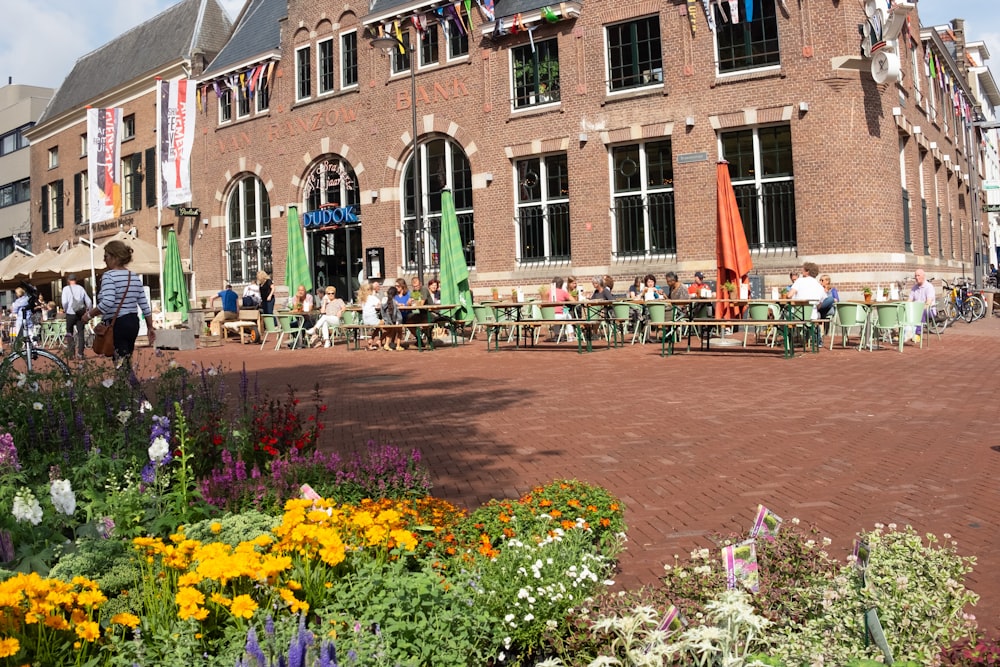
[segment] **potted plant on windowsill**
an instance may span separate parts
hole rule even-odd
[[[517,61],[514,66],[515,86],[527,89],[532,102],[540,104],[559,101],[559,63],[558,58],[547,54],[537,62],[537,68],[533,60]],[[537,82],[537,102],[532,94],[536,80]]]

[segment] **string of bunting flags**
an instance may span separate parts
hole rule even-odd
[[[931,48],[929,42],[924,44],[924,72],[930,82],[937,85],[942,95],[950,100],[957,116],[966,121],[972,121],[972,110],[960,85],[957,85],[951,74],[942,64]]]
[[[217,99],[223,97],[225,89],[231,91],[235,94],[243,93],[251,101],[262,88],[271,89],[278,64],[274,59],[267,62],[255,64],[239,71],[230,73],[198,86],[196,93],[196,99],[198,111],[203,113],[207,108],[205,101],[209,90],[215,93]]]

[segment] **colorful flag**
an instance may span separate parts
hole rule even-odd
[[[122,108],[107,108],[103,109],[89,108],[87,112],[87,165],[88,169],[90,222],[95,223],[117,218],[121,213],[121,180],[120,165]]]
[[[194,141],[195,121],[196,117],[192,109],[191,83],[186,79],[168,81],[161,81],[159,90],[158,161],[160,168],[160,207],[183,204],[191,201],[190,157]]]

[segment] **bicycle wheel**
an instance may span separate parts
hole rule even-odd
[[[986,316],[987,308],[985,300],[980,294],[975,294],[970,297],[969,302],[970,309],[972,310],[973,316],[973,320],[979,320]]]
[[[944,332],[948,325],[949,321],[946,317],[939,312],[932,316],[928,316],[926,323],[926,327],[930,332],[938,335]]]
[[[5,358],[0,366],[0,386],[8,389],[12,386],[19,388],[26,386],[35,391],[48,391],[60,386],[64,386],[71,374],[70,368],[61,358],[45,350],[34,349],[34,354],[30,361],[30,371],[29,366],[28,351],[20,350],[13,352]]]
[[[954,323],[959,317],[958,309],[953,301],[949,301],[945,304],[944,311],[947,319],[947,323],[950,324]]]
[[[966,299],[962,305],[960,313],[963,320],[967,323],[971,323],[973,320],[973,310],[970,299]]]

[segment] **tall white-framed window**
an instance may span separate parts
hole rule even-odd
[[[238,86],[237,93],[237,118],[244,118],[250,116],[251,106],[250,95],[246,86]]]
[[[663,66],[659,14],[606,26],[605,31],[607,66],[607,91],[612,92],[646,86],[661,85],[663,81]]]
[[[511,80],[513,109],[517,109],[560,101],[558,39],[554,38],[516,47],[510,50],[512,81]]]
[[[223,82],[221,90],[221,95],[218,99],[219,117],[219,123],[224,124],[232,121],[233,108],[233,90]]]
[[[142,176],[141,169],[143,153],[135,153],[124,157],[121,161],[122,187],[122,213],[139,211],[142,206]]]
[[[270,85],[266,75],[267,71],[265,70],[258,79],[254,93],[256,108],[257,113],[265,112],[269,110],[270,95]]]
[[[612,189],[612,202],[614,221],[613,254],[619,258],[658,256],[676,253],[676,236],[672,150],[671,138],[663,138],[647,142],[613,146],[609,153]]]
[[[357,176],[351,164],[341,157],[334,155],[327,155],[320,160],[309,169],[309,175],[303,188],[305,196],[304,211],[313,211],[326,207],[351,208],[356,218],[360,213],[360,194],[358,188]]]
[[[311,53],[311,46],[307,45],[295,49],[295,70],[296,92],[296,101],[302,101],[310,98],[312,94]]]
[[[319,95],[323,95],[333,92],[335,88],[334,39],[330,38],[317,42],[317,91]]]
[[[930,255],[929,214],[928,209],[925,165],[928,152],[921,147],[918,151],[918,178],[920,194],[921,214],[923,241],[923,255]]]
[[[437,65],[440,61],[440,54],[439,33],[437,24],[429,24],[425,30],[417,32],[418,41],[419,67],[422,68]]]
[[[49,148],[47,152],[48,164],[48,169],[53,169],[59,166],[59,146],[54,146]]]
[[[458,29],[454,22],[448,21],[443,24],[444,35],[445,34],[448,46],[448,60],[453,60],[469,56],[469,40],[467,31]],[[468,25],[468,15],[463,5],[459,10],[463,21]]]
[[[394,75],[409,71],[411,64],[411,56],[410,49],[404,48],[394,47],[391,52],[391,71]],[[401,41],[406,45],[414,44],[410,40],[410,33],[407,29],[401,32]]]
[[[732,2],[722,2],[712,5],[715,16],[716,29],[714,33],[718,73],[723,74],[780,65],[779,31],[774,0],[758,0],[752,3]],[[752,15],[748,15],[748,9],[752,11]]]
[[[340,57],[341,87],[344,88],[354,87],[358,85],[358,30],[351,30],[340,34]]]
[[[265,186],[255,175],[243,176],[230,191],[227,212],[226,238],[228,258],[228,281],[232,283],[244,283],[255,277],[259,269],[272,274],[272,242],[269,198]]]
[[[786,124],[756,127],[719,133],[720,155],[729,162],[729,171],[750,249],[791,248],[797,245],[797,237],[791,128]]]
[[[89,222],[89,178],[87,170],[83,170],[75,175],[74,180],[74,224],[81,224]]]
[[[520,159],[514,163],[516,191],[517,229],[517,260],[522,263],[561,261],[569,261],[571,257],[571,234],[570,223],[568,163],[566,153]]]
[[[418,144],[417,154],[420,164],[421,221],[416,220],[412,154],[405,164],[403,175],[402,220],[404,271],[414,271],[417,267],[417,257],[422,255],[424,268],[436,271],[439,267],[439,246],[441,223],[441,192],[445,189],[451,189],[458,220],[461,240],[467,264],[471,269],[475,264],[475,235],[471,165],[462,147],[449,138],[432,138]]]

